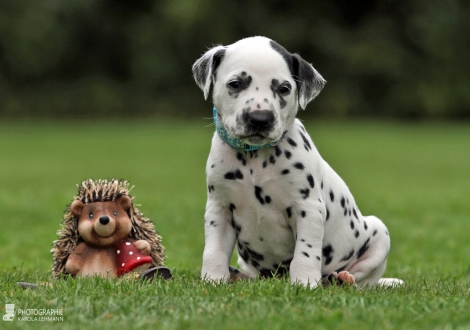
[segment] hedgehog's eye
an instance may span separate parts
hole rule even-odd
[[[115,211],[113,212],[114,216],[117,216],[117,212]]]
[[[94,217],[93,213],[90,213],[89,216],[90,220],[91,219]]]

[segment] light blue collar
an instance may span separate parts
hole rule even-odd
[[[252,151],[260,149],[264,147],[268,148],[276,145],[278,141],[277,141],[262,145],[250,145],[245,143],[237,138],[231,137],[223,126],[220,122],[217,117],[217,111],[215,107],[213,109],[213,116],[214,122],[216,126],[216,130],[219,136],[222,140],[230,145],[235,148],[244,150],[245,151]]]

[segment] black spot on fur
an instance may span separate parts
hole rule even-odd
[[[354,249],[352,249],[349,253],[349,254],[343,257],[340,261],[340,262],[349,260],[354,254]]]
[[[216,226],[215,221],[210,221],[210,225],[211,225],[215,227]]]
[[[215,166],[215,164],[213,164],[212,163],[211,168],[214,168]]]
[[[227,172],[224,177],[229,180],[243,179],[243,175],[241,171],[238,169],[232,172]]]
[[[258,253],[255,251],[246,246],[245,247],[250,256],[254,259],[259,261],[263,261],[264,260],[264,256],[262,254]]]
[[[311,188],[314,188],[314,180],[313,176],[309,173],[308,175],[307,173],[307,179]]]
[[[301,217],[303,217],[303,219],[306,215],[306,212],[302,210],[301,213]]]
[[[237,224],[234,218],[232,216],[231,223],[232,227],[234,228],[237,233],[237,237],[238,237],[238,233],[242,232],[241,231],[241,226]]]
[[[242,162],[243,166],[247,165],[246,164],[246,158],[245,160],[243,156],[239,151],[237,154],[237,159]]]
[[[334,202],[334,194],[332,190],[331,189],[329,193],[331,201],[332,202]]]
[[[302,132],[299,131],[299,132],[304,143],[304,148],[305,146],[306,151],[312,150],[312,148],[308,140],[302,133]]]
[[[354,234],[354,235],[357,239],[359,236],[359,232],[357,229]]]
[[[272,164],[275,164],[276,160],[274,156],[275,155],[271,155],[269,158],[269,162]]]
[[[268,204],[270,204],[272,200],[270,196],[266,195],[265,198],[265,202]]]
[[[374,230],[373,234],[371,235],[374,236],[377,234],[377,230]]]
[[[259,202],[263,205],[265,204],[265,201],[263,197],[262,198],[262,193],[263,189],[261,187],[257,186],[255,186],[255,195]]]
[[[354,215],[357,220],[358,218],[358,216],[356,212],[355,208],[353,208],[353,215]]]
[[[366,221],[364,221],[364,229],[367,230],[368,228]]]
[[[291,138],[287,138],[287,142],[293,147],[296,147],[297,145],[297,143],[293,140]]]
[[[275,146],[275,155],[278,157],[282,154],[282,150],[277,146]]]
[[[244,261],[248,263],[249,259],[249,255],[247,251],[243,249],[239,249],[238,251],[240,256]]]
[[[289,169],[285,169],[282,171],[281,172],[282,175],[285,175],[291,172],[290,171]]]
[[[209,185],[208,188],[208,192],[210,193],[215,190],[214,185]]]
[[[309,258],[309,254],[305,252],[302,251],[302,254],[307,257]]]
[[[329,210],[330,209],[326,208],[326,220],[329,220],[330,214]]]
[[[369,244],[370,238],[368,238],[361,247],[358,251],[357,254],[357,259],[359,259],[369,248]]]
[[[265,168],[267,167],[267,161],[264,161],[262,165],[264,169]]]
[[[302,163],[298,162],[294,163],[293,166],[297,169],[302,170],[304,169],[304,165]]]
[[[332,255],[334,251],[332,246],[330,244],[322,248],[322,253],[325,258],[325,265],[327,265],[332,262],[333,257]]]
[[[348,213],[348,210],[346,209],[344,209],[344,215],[345,217]]]
[[[319,262],[321,260],[320,256],[316,256],[316,258]]]
[[[232,202],[229,206],[230,213],[231,212],[233,212],[236,208],[234,204]]]
[[[263,237],[259,237],[260,242],[261,241],[264,241],[264,238]]]
[[[354,229],[354,223],[351,219],[350,224],[351,229]]]
[[[344,196],[342,196],[340,202],[342,207],[344,208],[345,206],[345,200]]]
[[[321,181],[321,189],[323,189],[323,185],[324,187],[323,182],[323,181]]]
[[[255,268],[259,268],[260,266],[259,262],[258,262],[255,260],[251,259],[250,262]]]
[[[284,153],[287,159],[290,159],[292,155],[291,152],[290,152],[287,150],[285,150]]]
[[[302,198],[304,199],[307,199],[309,197],[310,189],[306,188],[305,189],[301,189],[298,191],[302,194]]]
[[[288,218],[291,218],[292,214],[292,206],[290,206],[286,208],[286,211]]]

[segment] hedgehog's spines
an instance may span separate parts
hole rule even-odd
[[[160,266],[164,265],[164,248],[161,244],[161,237],[156,232],[153,223],[140,212],[133,204],[133,198],[129,193],[134,187],[129,188],[129,182],[123,179],[118,180],[114,179],[109,180],[97,180],[89,179],[84,181],[77,185],[78,191],[78,195],[73,198],[73,201],[80,200],[85,204],[97,202],[113,201],[124,195],[129,196],[132,203],[128,212],[132,225],[131,237],[137,240],[142,239],[148,241],[151,246],[151,254],[154,266]],[[53,275],[58,277],[60,273],[65,273],[65,265],[69,255],[82,240],[78,232],[78,219],[74,217],[70,209],[71,203],[65,211],[61,229],[57,232],[58,238],[53,244],[51,251],[53,255]]]

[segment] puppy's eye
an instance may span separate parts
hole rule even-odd
[[[89,213],[89,218],[92,219],[93,219],[94,216],[93,213]]]
[[[117,216],[117,212],[115,211],[113,212],[114,216]]]
[[[288,95],[290,93],[291,89],[291,85],[287,83],[282,85],[279,88],[278,92],[283,95]]]
[[[233,80],[229,82],[228,85],[230,87],[234,89],[239,89],[241,85],[239,81],[235,80]]]

